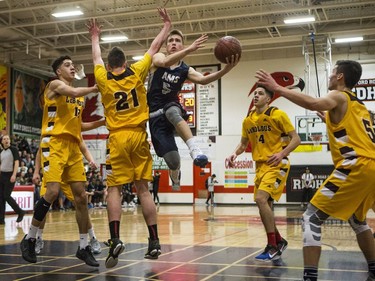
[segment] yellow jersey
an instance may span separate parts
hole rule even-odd
[[[330,147],[333,161],[336,166],[343,164],[344,161],[348,161],[355,160],[358,156],[375,159],[375,135],[371,118],[369,112],[362,101],[358,100],[356,96],[353,92],[339,92],[347,96],[347,110],[342,120],[337,124],[333,124],[328,113],[327,116],[326,121]]]
[[[286,113],[274,107],[268,107],[265,111],[259,114],[254,110],[250,112],[248,116],[244,120],[242,126],[242,137],[247,138],[251,144],[252,150],[252,156],[254,161],[258,161],[260,162],[267,161],[270,156],[283,150],[287,146],[290,141],[288,133],[295,130]]]
[[[152,60],[150,55],[146,53],[143,59],[131,65],[125,69],[123,73],[116,75],[110,72],[107,72],[103,65],[95,65],[94,73],[99,90],[102,96],[102,101],[104,108],[104,114],[106,118],[107,127],[109,131],[121,129],[120,128],[145,127],[149,117],[149,108],[147,102],[147,95],[144,83],[150,69]]]
[[[82,112],[84,108],[84,97],[75,98],[62,95],[56,95],[54,99],[47,98],[46,94],[48,90],[50,83],[48,83],[44,91],[44,105],[42,123],[42,136],[69,136],[80,142],[81,138],[81,134]]]

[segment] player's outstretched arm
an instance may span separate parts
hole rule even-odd
[[[216,72],[209,74],[205,76],[201,73],[195,70],[194,68],[190,67],[189,70],[188,79],[193,82],[199,84],[205,85],[217,80],[224,76],[226,74],[238,64],[239,60],[240,59],[238,54],[236,55],[232,55],[231,59],[229,61],[227,57],[228,64],[227,64],[220,70]]]
[[[101,27],[98,23],[96,19],[91,19],[86,25],[91,35],[92,47],[92,53],[93,61],[94,65],[104,65],[104,63],[101,56],[101,51],[99,41],[99,36],[101,32]]]
[[[165,41],[169,33],[171,26],[171,21],[170,17],[165,8],[158,8],[159,15],[160,15],[164,23],[164,25],[162,29],[152,42],[149,49],[148,49],[147,53],[152,57],[159,51],[162,45]]]
[[[301,95],[301,93],[297,91],[289,89],[278,84],[271,75],[271,74],[263,70],[257,70],[255,77],[259,80],[257,83],[265,87],[269,90],[274,92],[278,92],[282,96],[283,96],[294,103],[300,106],[313,111],[326,111],[331,110],[337,107],[338,105],[346,103],[346,97],[342,95],[338,95],[337,91],[333,91],[329,92],[326,96],[318,98],[313,97],[309,95]]]
[[[98,92],[98,88],[96,84],[94,86],[88,87],[73,87],[64,83],[63,81],[57,79],[50,82],[50,85],[47,93],[47,97],[51,99],[53,96],[58,95],[62,95],[72,97],[81,97],[86,95],[92,93]]]
[[[153,57],[153,65],[156,67],[169,67],[178,62],[190,53],[195,51],[200,48],[204,47],[203,43],[205,43],[206,42],[208,38],[207,34],[204,34],[201,36],[193,42],[190,46],[172,54],[166,56],[162,53],[156,53]]]

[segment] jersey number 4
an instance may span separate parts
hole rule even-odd
[[[117,100],[116,105],[116,111],[120,111],[129,109],[130,107],[130,103],[128,99],[129,95],[128,93],[122,92],[116,92],[114,95],[114,96]],[[135,89],[132,89],[130,93],[131,97],[133,101],[133,107],[138,107],[139,105],[139,103],[136,91]]]

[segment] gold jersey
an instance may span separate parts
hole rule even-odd
[[[84,97],[75,98],[62,95],[56,95],[54,99],[47,98],[46,94],[48,90],[50,84],[48,83],[45,89],[44,94],[44,106],[42,122],[42,136],[66,136],[71,137],[79,142],[81,138],[81,132],[82,112],[84,108]]]
[[[146,87],[145,89],[144,83],[151,65],[151,57],[147,52],[143,59],[131,65],[125,69],[123,73],[116,75],[110,72],[107,72],[103,65],[95,65],[94,73],[99,90],[102,96],[102,100],[107,127],[109,131],[117,130],[121,128],[144,127],[149,117],[149,108],[147,102]]]
[[[365,157],[375,159],[375,136],[369,112],[363,103],[359,100],[353,92],[341,92],[339,93],[347,96],[347,110],[342,120],[337,124],[333,124],[328,113],[326,120],[330,147],[333,161],[335,166],[348,164],[349,162],[354,161],[358,157]]]
[[[287,146],[290,141],[288,133],[295,130],[286,113],[274,107],[268,107],[265,111],[259,114],[254,110],[250,112],[248,116],[244,120],[242,126],[242,137],[247,138],[251,144],[253,160],[261,162],[268,160],[270,156],[283,150]]]

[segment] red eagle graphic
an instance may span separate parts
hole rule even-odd
[[[275,73],[271,73],[271,75],[279,85],[286,87],[292,87],[299,88],[302,92],[305,86],[305,84],[304,80],[297,76],[295,76],[289,72],[273,72]],[[257,87],[257,83],[255,83],[252,87],[248,95],[249,97]],[[276,99],[280,97],[279,93],[275,92],[273,99],[269,102],[271,103]],[[254,105],[254,101],[252,100],[248,110],[248,114],[253,107]]]

